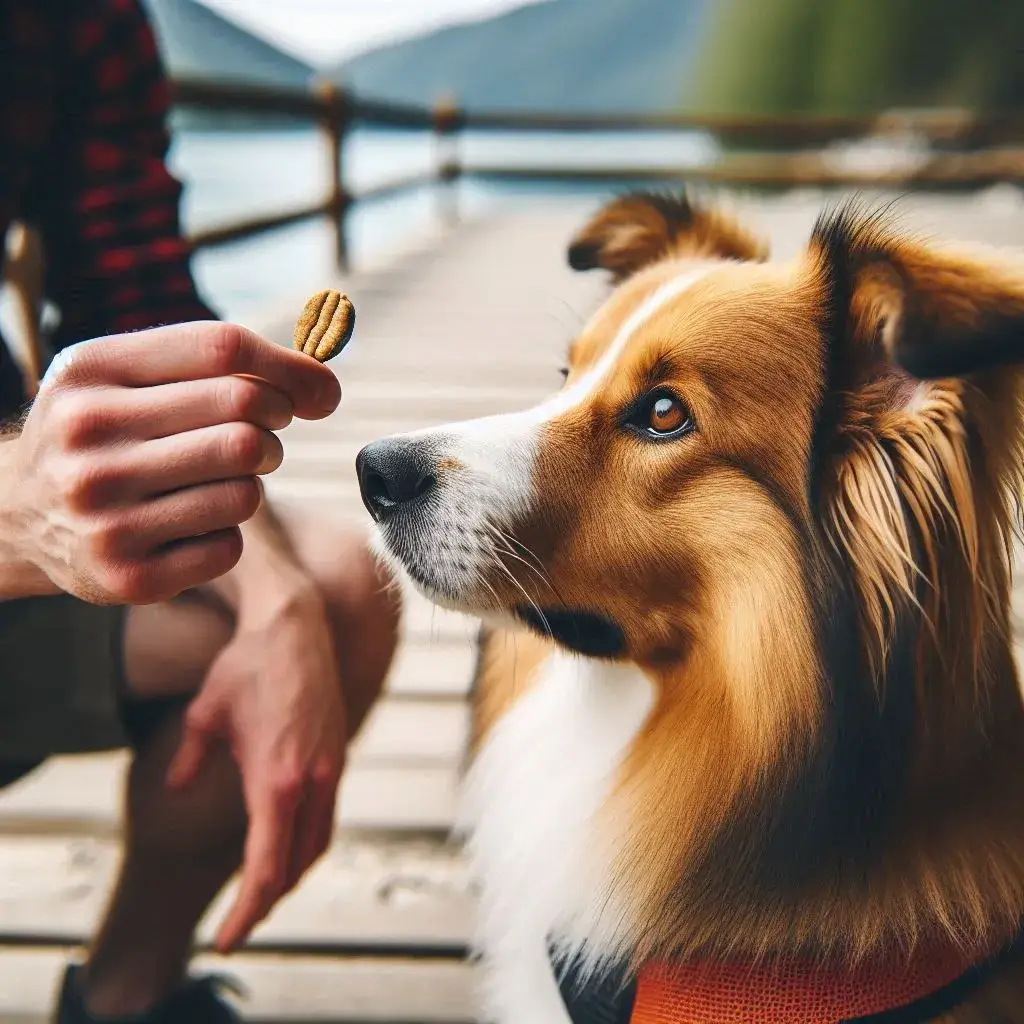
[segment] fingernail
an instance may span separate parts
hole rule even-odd
[[[257,475],[264,475],[269,474],[277,470],[282,463],[283,459],[279,454],[266,454],[256,471]]]

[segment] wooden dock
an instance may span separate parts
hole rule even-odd
[[[356,741],[338,805],[339,834],[330,852],[302,885],[257,932],[249,949],[227,962],[203,955],[199,965],[238,976],[251,995],[240,1007],[248,1019],[286,1022],[468,1022],[473,1020],[472,968],[464,961],[473,918],[473,893],[459,850],[446,838],[454,813],[458,775],[467,727],[466,695],[472,666],[474,623],[408,598],[402,647],[383,698]],[[344,281],[358,308],[357,338],[336,366],[346,391],[340,411],[326,423],[297,423],[285,432],[286,464],[267,482],[270,496],[315,508],[318,515],[363,516],[352,465],[359,446],[386,433],[523,407],[557,386],[564,348],[604,290],[599,278],[574,276],[564,264],[565,243],[585,214],[586,206],[536,202],[450,231],[382,268]],[[0,1024],[42,1024],[64,961],[79,954],[98,915],[116,866],[122,754],[55,761],[0,795]],[[1024,201],[1014,191],[913,203],[913,221],[944,235],[1018,245],[1024,243]],[[793,197],[748,204],[783,256],[797,251],[822,203],[819,196]],[[273,322],[253,325],[286,345],[298,305]]]

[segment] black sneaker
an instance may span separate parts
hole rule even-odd
[[[142,1015],[113,1018],[96,1018],[90,1015],[85,1006],[78,982],[79,968],[71,964],[65,974],[54,1024],[241,1024],[241,1018],[232,1006],[221,997],[225,991],[239,997],[245,995],[236,981],[222,976],[207,976],[188,980]]]

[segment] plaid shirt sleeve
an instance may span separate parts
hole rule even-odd
[[[169,92],[152,31],[137,0],[72,0],[62,45],[65,59],[58,89],[58,114],[54,140],[40,176],[35,220],[42,225],[47,250],[48,294],[61,310],[61,322],[53,344],[58,347],[96,336],[215,316],[199,297],[189,268],[190,249],[182,236],[179,215],[181,187],[167,169]]]

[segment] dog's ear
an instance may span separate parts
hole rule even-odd
[[[983,634],[1008,586],[1007,556],[1014,518],[1014,501],[1024,483],[1022,411],[1024,339],[1024,273],[990,253],[947,250],[921,244],[894,231],[883,219],[849,206],[820,220],[810,241],[810,265],[823,333],[825,378],[813,446],[812,491],[825,529],[857,587],[868,652],[876,671],[890,654],[903,608],[927,615],[930,636],[948,659],[966,656],[975,675],[983,655]],[[957,674],[947,663],[933,674],[951,679]]]
[[[572,240],[568,253],[569,265],[577,271],[603,269],[609,271],[616,284],[655,261],[672,256],[717,257],[748,261],[764,261],[767,257],[768,246],[724,211],[697,205],[685,195],[666,196],[650,193],[630,193],[603,207]]]
[[[846,354],[854,365],[869,362],[877,355],[919,380],[965,376],[1024,362],[1024,263],[999,262],[994,254],[936,249],[898,236],[888,230],[881,217],[865,215],[851,205],[818,221],[811,242],[827,284],[832,333],[845,333],[854,349]]]

